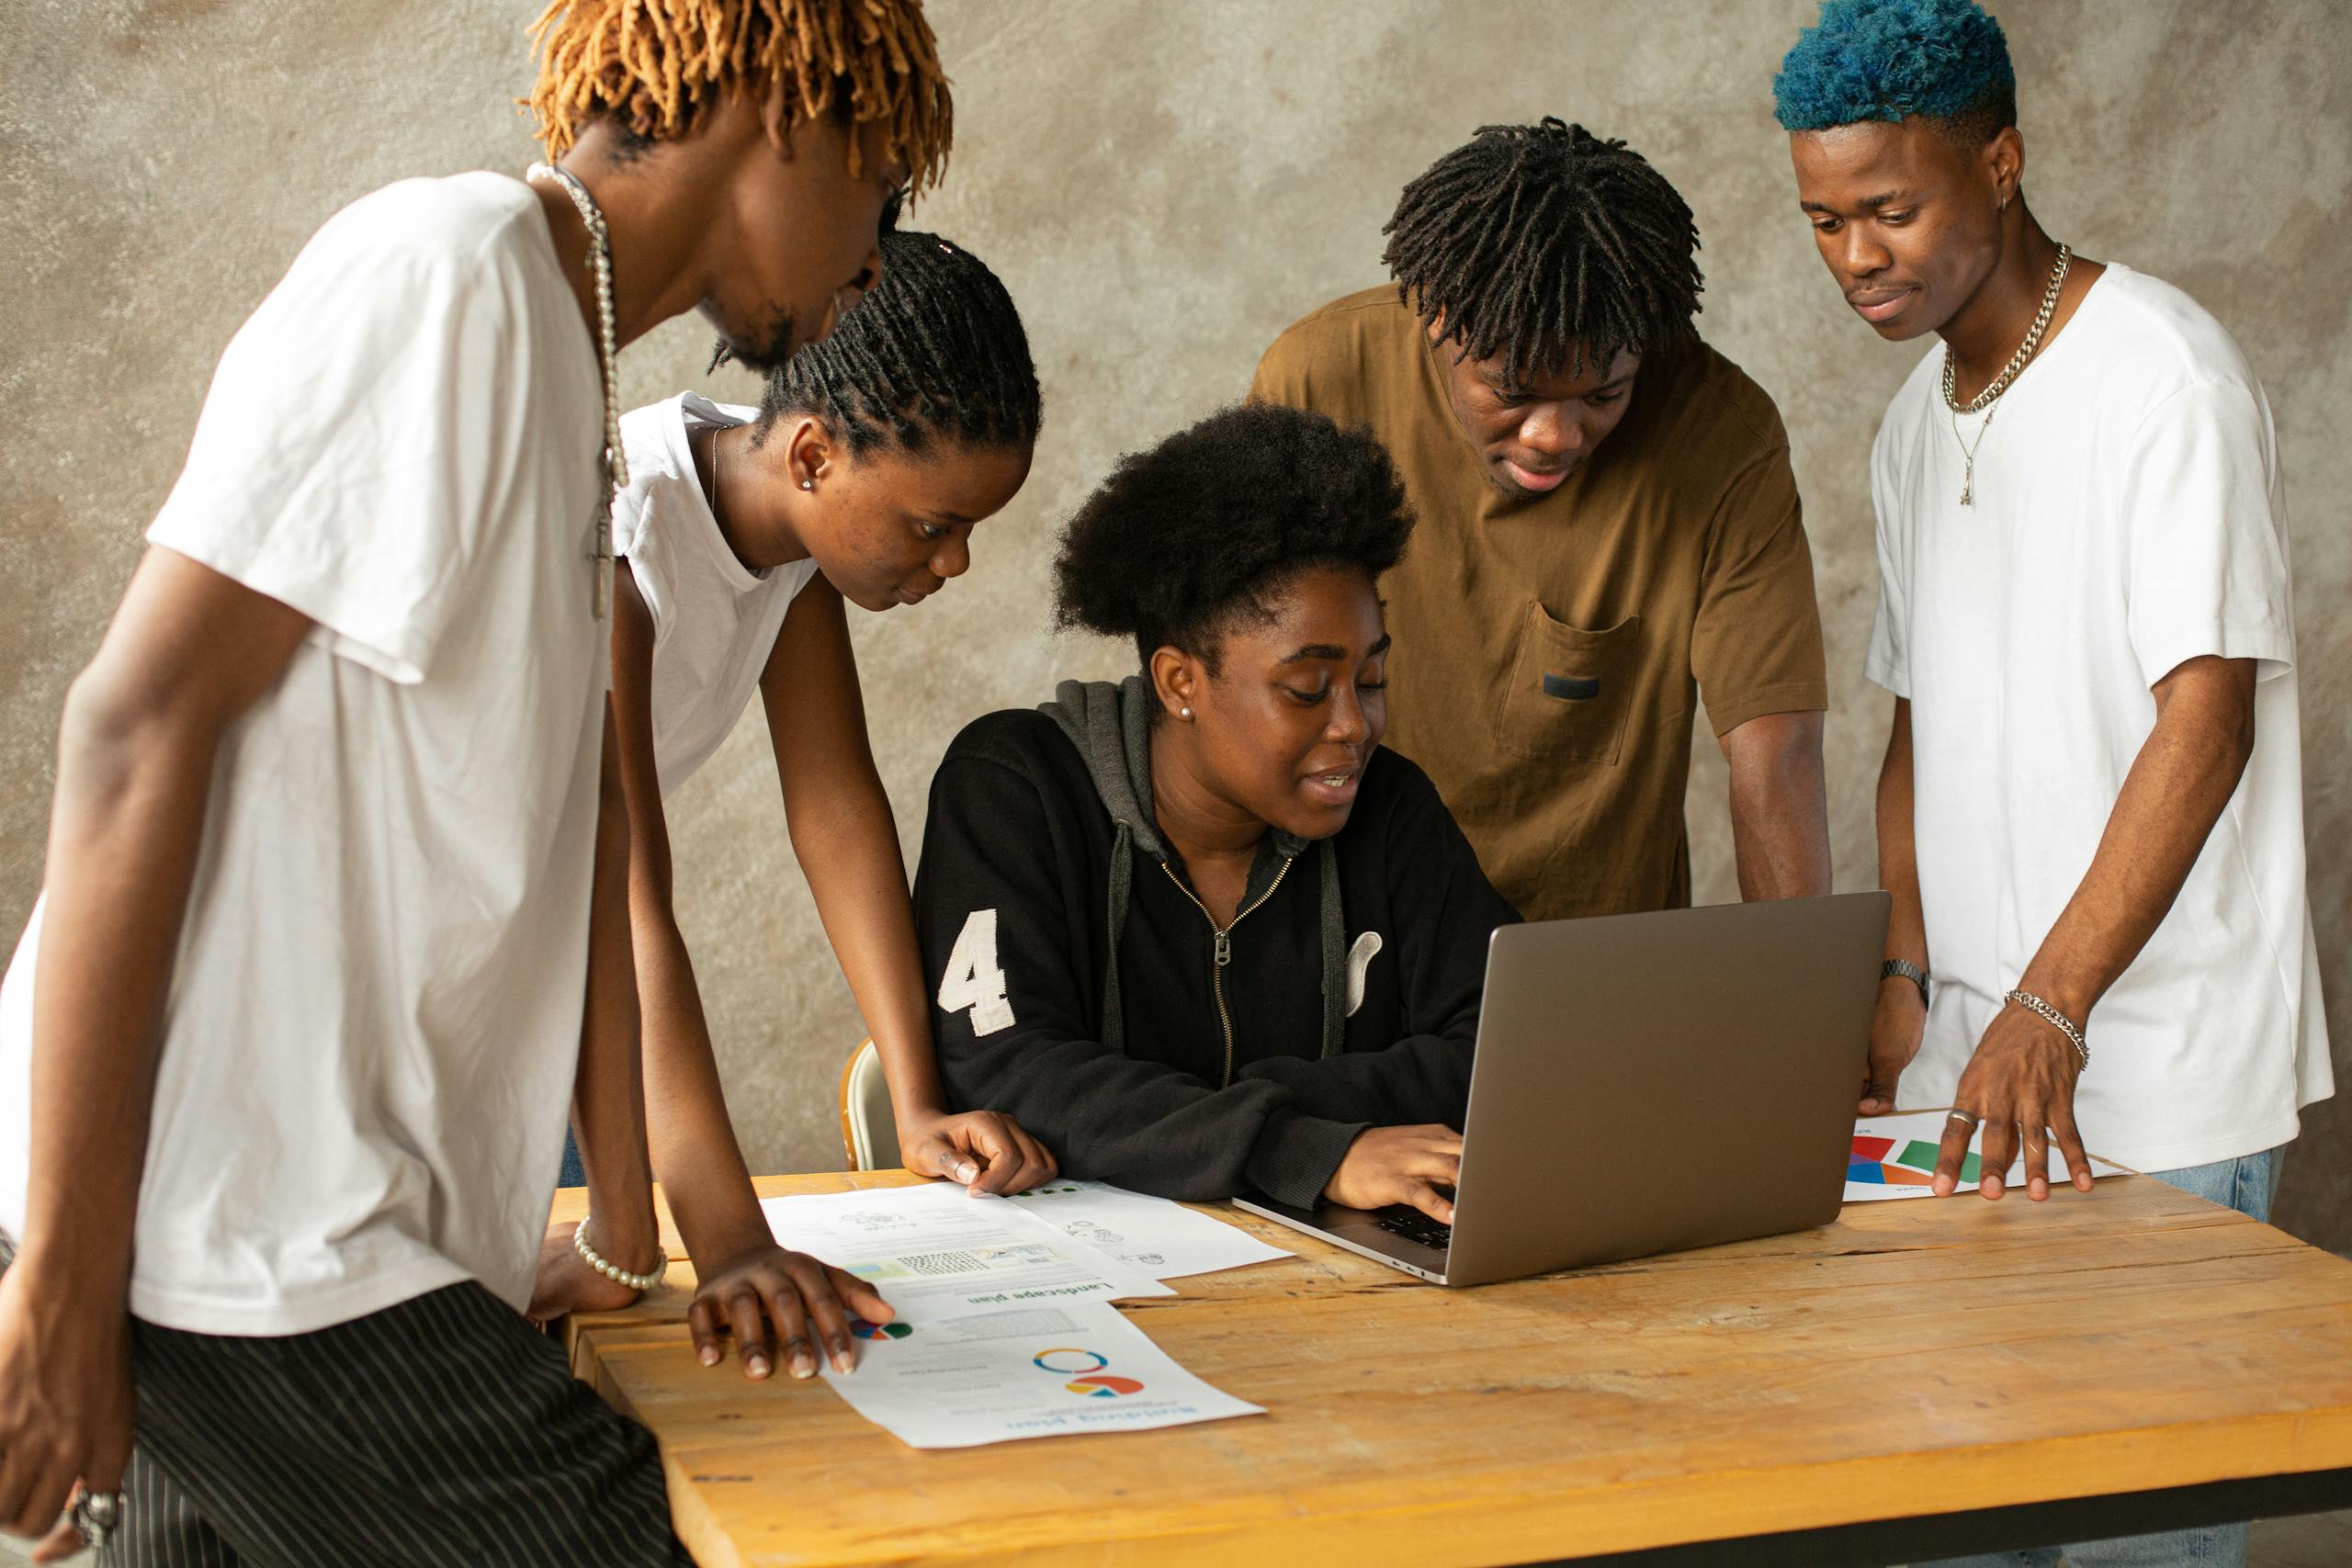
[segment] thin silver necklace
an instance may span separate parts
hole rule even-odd
[[[2031,358],[2051,321],[2071,263],[2070,246],[2061,243],[2052,277],[2036,317],[2023,341],[1999,375],[1964,406],[1956,398],[1955,357],[1951,345],[1947,343],[1941,375],[1941,391],[1951,423],[1954,437],[1964,457],[1964,476],[1960,505],[1972,508],[1973,459],[1987,433],[1999,400]],[[1959,423],[1960,414],[1984,412],[1985,418],[1973,445],[1962,436]]]
[[[596,286],[604,401],[605,448],[600,466],[600,497],[594,518],[594,543],[590,557],[595,564],[592,604],[595,617],[601,621],[608,612],[613,568],[612,519],[614,494],[629,484],[625,453],[619,433],[616,375],[616,345],[608,227],[599,207],[582,182],[567,169],[542,162],[532,164],[526,173],[529,179],[552,178],[565,190],[579,212],[591,243],[590,258]]]

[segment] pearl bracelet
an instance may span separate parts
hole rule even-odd
[[[573,1246],[580,1258],[601,1275],[640,1293],[650,1291],[659,1284],[666,1272],[667,1260],[666,1253],[661,1254],[654,1269],[646,1274],[634,1274],[623,1269],[602,1257],[588,1243],[583,1221],[575,1230]]]
[[[2078,1055],[2080,1068],[2087,1068],[2090,1056],[2084,1031],[2052,1004],[2039,997],[2020,989],[2013,989],[2007,993],[2004,999],[2025,1009],[2050,1024],[2064,1035]]]

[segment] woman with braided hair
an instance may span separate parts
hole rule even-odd
[[[539,18],[540,77],[529,97],[549,160],[524,179],[488,171],[400,181],[347,205],[311,239],[221,356],[186,464],[100,649],[65,702],[44,892],[0,989],[0,1530],[40,1536],[43,1561],[92,1543],[108,1563],[497,1563],[521,1568],[684,1563],[652,1435],[572,1378],[563,1349],[526,1317],[632,1299],[664,1271],[648,1166],[628,924],[626,802],[608,715],[611,493],[625,473],[614,363],[622,348],[669,318],[697,309],[739,358],[780,367],[872,284],[882,218],[896,193],[935,180],[949,150],[948,89],[917,0],[559,0]],[[723,1226],[684,1194],[698,1317],[807,1265],[760,1225]],[[546,1219],[569,1106],[589,1170],[592,1219],[551,1237]],[[888,1311],[846,1275],[820,1280],[855,1310]]]
[[[899,231],[883,237],[881,282],[832,333],[771,375],[759,409],[715,404],[690,392],[633,412],[622,421],[632,479],[617,502],[614,701],[629,821],[633,945],[646,1041],[646,1085],[654,1165],[677,1213],[726,1229],[763,1224],[732,1131],[690,961],[672,905],[672,853],[662,802],[718,748],[757,692],[764,709],[794,851],[887,1069],[906,1168],[990,1192],[1019,1191],[1054,1174],[1054,1160],[1009,1117],[947,1112],[933,1053],[923,982],[893,814],[870,751],[843,602],[875,613],[917,604],[968,568],[973,530],[1009,502],[1025,479],[1041,416],[1038,389],[1020,318],[1005,288],[976,256],[932,234]],[[771,1306],[783,1343],[737,1328],[737,1352],[759,1376],[776,1361],[797,1377],[816,1374],[815,1338],[839,1336],[838,1296],[803,1259],[750,1283],[752,1322]],[[689,1319],[706,1357],[717,1356],[719,1329],[744,1321],[723,1302]]]

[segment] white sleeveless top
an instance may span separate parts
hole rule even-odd
[[[631,483],[615,499],[613,550],[627,560],[655,626],[650,711],[660,787],[665,799],[718,748],[752,700],[793,598],[817,573],[811,558],[754,573],[735,556],[709,508],[689,449],[689,433],[746,424],[757,418],[755,408],[718,404],[690,392],[626,413],[620,424]]]

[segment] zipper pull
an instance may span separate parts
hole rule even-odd
[[[1216,966],[1221,968],[1228,965],[1231,953],[1229,933],[1227,930],[1219,930],[1215,932],[1214,942],[1214,961]]]

